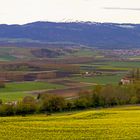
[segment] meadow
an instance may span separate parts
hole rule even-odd
[[[1,87],[0,92],[10,92],[25,91],[31,91],[36,90],[51,89],[58,89],[63,87],[63,86],[56,84],[52,84],[45,82],[36,82],[32,81],[34,82],[21,82],[17,83],[19,82],[7,83],[5,87],[6,88],[2,88]]]
[[[120,139],[127,140],[139,140],[140,138],[140,106],[126,106],[122,107],[118,107],[106,109],[90,110],[73,112],[53,114],[52,116],[40,115],[21,117],[20,116],[0,118],[0,138],[2,139],[21,140],[26,140],[24,139],[30,140],[34,139],[35,140],[45,140],[43,139],[50,140],[67,140],[65,139],[74,140],[110,140],[116,140]]]
[[[0,61],[12,61],[20,59],[26,59],[24,60],[34,58],[30,52],[31,49],[30,48],[18,47],[0,47],[0,51],[1,49],[0,54]]]
[[[28,93],[22,92],[3,92],[1,93],[0,94],[0,99],[4,102],[14,101],[21,100],[26,96],[36,96],[31,94],[29,95]]]
[[[110,84],[117,85],[122,77],[123,77],[123,74],[117,74],[115,75],[102,76],[88,77],[75,77],[71,79],[73,80],[83,82],[89,83],[102,84],[100,85]]]
[[[0,91],[0,99],[2,99],[4,101],[8,101],[19,100],[28,95],[33,95],[31,94],[27,94],[28,91],[44,90],[55,89],[59,89],[64,88],[64,86],[56,84],[53,84],[45,82],[18,82],[20,83],[16,82],[12,82],[14,83],[6,83],[5,88],[1,88]]]
[[[86,69],[88,68],[90,70],[99,70],[114,71],[128,71],[133,69],[134,68],[140,67],[140,62],[138,61],[98,61],[100,62],[95,62],[87,64],[78,64],[80,65],[82,69]]]

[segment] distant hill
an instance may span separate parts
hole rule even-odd
[[[1,24],[0,27],[0,45],[5,45],[17,44],[17,46],[46,46],[44,45],[50,43],[59,44],[78,44],[85,45],[102,48],[140,48],[140,24],[123,24],[103,23],[81,22],[62,23],[46,22],[33,22],[35,23],[31,23],[22,25],[11,25]],[[34,45],[37,44],[39,45]]]

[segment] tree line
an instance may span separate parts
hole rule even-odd
[[[115,86],[111,85],[104,85],[106,86],[101,85],[95,86],[93,90],[91,91],[86,90],[84,91],[79,92],[79,96],[76,99],[68,100],[62,97],[57,95],[43,94],[39,94],[36,98],[28,96],[24,97],[22,101],[19,101],[15,103],[3,103],[1,99],[0,102],[0,116],[7,116],[20,115],[24,116],[28,114],[43,113],[47,114],[45,115],[50,115],[51,113],[58,112],[68,111],[86,109],[90,108],[107,107],[111,107],[117,105],[135,104],[139,104],[140,102],[140,84],[136,83],[138,84],[126,85],[119,85]]]

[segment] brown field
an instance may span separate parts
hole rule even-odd
[[[46,93],[51,94],[60,95],[64,97],[73,97],[77,96],[79,92],[84,90],[90,87],[96,85],[92,83],[90,83],[78,82],[66,79],[49,79],[51,80],[47,80],[47,82],[57,84],[66,86],[67,87],[63,89],[49,90],[45,90],[35,91],[29,92],[27,93],[34,94],[44,94]]]

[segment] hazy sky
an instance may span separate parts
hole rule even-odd
[[[73,21],[77,20],[84,21],[107,22],[132,23],[140,23],[140,0],[0,0],[0,23],[4,23],[13,24],[17,23],[21,24],[29,22],[38,21]]]

